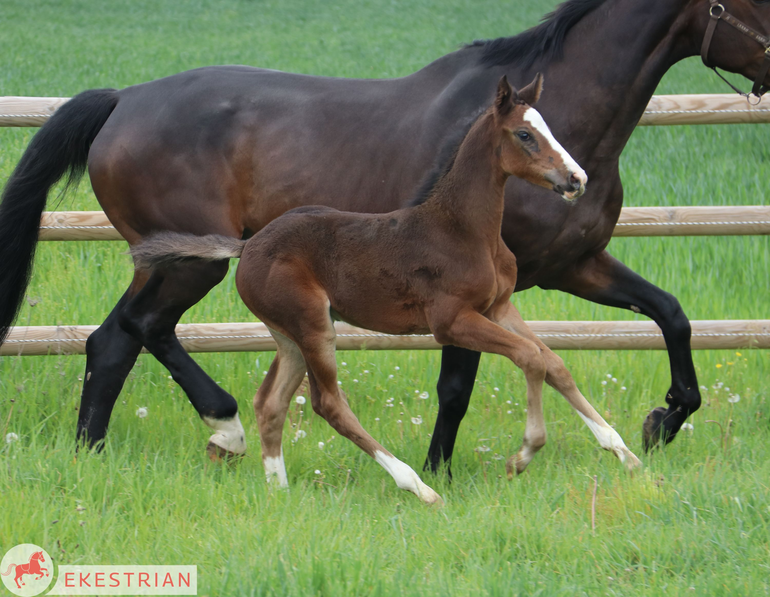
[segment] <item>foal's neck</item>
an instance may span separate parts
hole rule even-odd
[[[449,222],[453,229],[496,240],[500,235],[504,205],[504,189],[508,176],[501,166],[496,152],[503,138],[492,112],[488,111],[478,118],[460,145],[451,168],[436,184],[424,204],[425,208],[440,213]]]

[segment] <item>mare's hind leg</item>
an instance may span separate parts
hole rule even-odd
[[[254,399],[254,407],[259,429],[262,448],[262,458],[268,482],[276,479],[280,487],[288,487],[288,483],[283,456],[281,443],[284,425],[291,398],[304,378],[306,367],[301,352],[294,342],[274,330],[269,330],[277,344],[277,352],[268,372]]]
[[[517,309],[509,302],[491,316],[491,319],[515,333],[535,343],[541,350],[546,363],[547,371],[545,381],[565,397],[595,436],[602,448],[612,452],[630,469],[638,468],[642,464],[635,455],[628,449],[620,436],[601,416],[586,399],[579,390],[562,359],[550,350],[531,330],[523,320]]]
[[[190,401],[205,423],[216,432],[211,437],[207,449],[211,458],[243,454],[246,448],[244,431],[238,416],[238,406],[236,400],[214,382],[186,352],[175,335],[175,326],[184,312],[204,297],[207,292],[224,278],[228,268],[228,261],[205,262],[199,259],[176,263],[172,267],[155,269],[144,286],[119,313],[119,323],[123,329],[141,342],[169,371],[174,379],[185,391]]]
[[[311,392],[311,400],[314,411],[321,416],[340,434],[353,442],[374,459],[393,477],[398,487],[415,493],[424,503],[442,503],[441,498],[436,492],[423,483],[415,471],[405,463],[399,460],[374,439],[362,426],[350,408],[347,399],[337,383],[337,372],[335,355],[336,335],[329,313],[329,304],[325,296],[323,302],[315,300],[308,292],[301,302],[302,306],[295,309],[287,308],[285,312],[290,314],[285,326],[274,326],[268,322],[269,327],[280,329],[299,346],[307,366]]]
[[[87,360],[77,426],[77,439],[90,447],[102,448],[113,408],[122,387],[142,348],[142,344],[121,328],[118,322],[118,314],[134,294],[130,287],[101,326],[90,335],[86,343]]]
[[[508,358],[524,372],[527,385],[527,421],[522,445],[518,452],[508,460],[507,467],[510,477],[514,467],[517,473],[523,472],[536,453],[546,444],[546,432],[542,407],[542,388],[546,373],[546,366],[539,347],[531,340],[523,338],[496,324],[472,309],[463,309],[449,322],[431,321],[431,327],[438,342],[442,344],[450,344],[481,352],[499,354]]]

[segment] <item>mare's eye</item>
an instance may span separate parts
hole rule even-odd
[[[517,131],[517,136],[521,141],[526,142],[530,140],[531,136],[528,132],[524,131]]]

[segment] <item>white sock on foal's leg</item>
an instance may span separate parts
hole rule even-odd
[[[263,463],[265,470],[267,482],[271,483],[275,480],[280,488],[288,488],[288,481],[284,461],[282,447],[279,457],[263,457]]]
[[[393,456],[377,450],[374,455],[375,460],[392,476],[399,488],[407,490],[415,494],[424,502],[429,504],[438,503],[443,503],[442,498],[432,489],[421,481],[421,479],[413,469],[405,463],[399,460]]]

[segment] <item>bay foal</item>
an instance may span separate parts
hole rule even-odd
[[[222,236],[201,237],[163,232],[132,249],[138,267],[163,267],[165,262],[187,257],[211,259],[241,258],[236,277],[238,292],[250,310],[268,326],[277,344],[277,354],[254,400],[267,478],[276,477],[281,486],[288,485],[281,447],[282,433],[290,401],[307,369],[313,409],[341,435],[351,440],[387,470],[400,488],[412,491],[428,504],[441,499],[412,469],[392,455],[361,426],[337,381],[334,319],[389,334],[432,333],[440,344],[505,355],[524,371],[527,385],[527,420],[522,447],[507,462],[508,475],[522,472],[546,440],[541,399],[544,380],[561,392],[585,421],[602,446],[632,468],[640,464],[621,439],[583,397],[563,363],[529,329],[510,300],[517,278],[516,260],[501,238],[505,181],[512,175],[556,191],[571,201],[583,193],[587,176],[553,137],[539,113],[532,106],[539,98],[543,80],[540,76],[518,93],[502,77],[494,104],[476,119],[443,173],[413,206],[385,214],[354,214],[323,207],[303,207],[284,214],[246,242]]]

